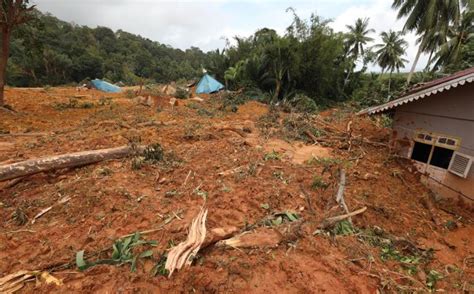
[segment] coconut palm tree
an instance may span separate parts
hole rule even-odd
[[[376,51],[377,57],[377,61],[378,65],[382,68],[382,74],[387,71],[389,71],[388,98],[390,98],[390,87],[392,74],[395,69],[398,73],[400,68],[404,67],[404,65],[407,61],[403,56],[408,45],[408,43],[402,38],[403,34],[402,32],[395,32],[391,30],[388,32],[382,32],[381,35],[382,39],[382,43],[374,46],[374,47],[379,49]]]
[[[404,27],[404,31],[412,31],[419,35],[418,44],[419,44],[418,51],[407,79],[407,83],[409,83],[413,74],[422,51],[429,53],[435,50],[439,43],[429,41],[435,31],[441,32],[446,36],[450,24],[455,23],[459,23],[460,17],[461,5],[460,0],[425,0],[421,1],[417,0],[393,0],[392,8],[398,9],[398,18],[407,17]],[[463,3],[468,0],[462,0]]]
[[[368,34],[375,32],[373,29],[368,29],[369,19],[367,18],[363,19],[359,18],[356,21],[355,25],[349,25],[345,26],[349,29],[349,31],[346,36],[346,48],[348,49],[348,53],[356,60],[362,55],[364,54],[364,46],[369,42],[373,40],[373,38],[369,37]]]
[[[474,42],[474,26],[472,25],[474,22],[474,10],[466,9],[462,14],[462,20],[458,25],[454,25],[449,29],[448,34],[448,41],[441,45],[438,51],[435,56],[436,64],[435,62],[434,68],[437,68],[441,66],[445,66],[457,63],[461,57],[461,53],[463,46],[465,46],[470,42]]]
[[[362,19],[358,18],[355,23],[355,25],[349,25],[345,26],[350,30],[346,35],[345,45],[346,51],[346,57],[349,57],[350,62],[351,66],[344,81],[344,85],[346,85],[348,81],[349,77],[355,66],[355,63],[359,57],[364,55],[364,47],[367,43],[372,41],[374,39],[367,35],[376,31],[372,29],[368,29],[369,22],[369,18]]]

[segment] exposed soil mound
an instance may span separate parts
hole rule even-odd
[[[82,98],[73,98],[78,93],[72,88],[7,89],[6,100],[18,113],[0,113],[0,160],[3,164],[50,155],[120,146],[160,144],[164,155],[154,161],[140,154],[77,168],[57,170],[0,183],[0,278],[22,270],[46,271],[61,281],[61,285],[27,282],[21,291],[25,293],[106,292],[154,292],[319,293],[427,292],[437,289],[451,292],[474,292],[474,263],[472,214],[449,203],[442,206],[432,200],[410,163],[391,154],[387,144],[390,131],[370,119],[355,117],[347,110],[336,110],[312,116],[285,115],[253,101],[239,106],[237,113],[221,110],[218,97],[174,107],[165,103],[150,107],[136,104],[124,94],[108,94],[89,90]],[[251,246],[243,248],[208,244],[193,257],[191,266],[174,273],[169,279],[164,266],[169,249],[186,240],[191,222],[204,205],[208,211],[206,225],[207,230],[226,227],[239,228],[235,236],[244,233]],[[347,214],[335,197],[341,188],[349,213],[365,208],[363,213],[342,220],[329,227],[320,226],[325,220]],[[80,271],[76,262],[76,254],[83,251],[87,269]],[[341,170],[345,171],[346,181],[341,185]],[[263,235],[269,232],[275,233],[267,240]]]

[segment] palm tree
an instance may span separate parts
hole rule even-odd
[[[354,26],[350,25],[345,26],[349,29],[349,32],[346,36],[346,45],[349,53],[356,61],[359,56],[364,54],[364,45],[373,40],[373,38],[369,37],[367,34],[375,32],[373,29],[368,29],[369,19],[367,18],[364,19],[358,18]]]
[[[356,21],[355,25],[349,25],[345,26],[350,30],[346,35],[345,45],[346,49],[346,56],[349,56],[351,65],[343,85],[347,84],[350,75],[353,70],[355,63],[359,57],[364,55],[364,46],[369,42],[373,40],[373,38],[369,37],[368,34],[375,32],[373,29],[368,29],[369,22],[369,18],[361,19],[359,17]]]
[[[459,23],[460,17],[460,0],[393,0],[392,8],[398,9],[398,18],[407,17],[404,27],[404,31],[413,31],[421,37],[418,40],[419,48],[407,79],[407,84],[409,84],[419,59],[422,52],[433,52],[440,43],[430,42],[430,38],[436,30],[446,36],[450,23]],[[461,0],[464,2],[467,0]]]
[[[382,43],[374,46],[374,47],[379,49],[376,51],[377,57],[377,61],[378,65],[382,68],[382,74],[387,70],[389,71],[388,98],[390,98],[390,91],[391,77],[394,70],[398,71],[399,73],[399,69],[403,67],[407,60],[402,57],[405,53],[408,43],[402,38],[403,34],[402,32],[395,32],[391,30],[388,32],[382,32],[381,35],[382,39]]]
[[[438,51],[435,56],[436,62],[434,68],[456,64],[460,60],[462,48],[467,44],[474,41],[474,29],[473,25],[474,19],[474,10],[466,9],[462,14],[462,18],[460,23],[451,27],[448,32],[448,41],[441,45]]]

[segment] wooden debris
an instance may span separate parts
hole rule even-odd
[[[366,211],[368,207],[364,207],[360,209],[349,213],[333,217],[328,218],[323,221],[320,226],[320,228],[324,229],[330,227],[336,223],[343,220],[362,213]]]
[[[58,286],[64,285],[62,281],[56,278],[47,272],[35,271],[31,271],[21,270],[17,272],[0,278],[0,293],[14,293],[24,287],[26,282],[35,280],[43,282],[47,284],[54,284]]]
[[[312,133],[307,130],[305,130],[304,133],[305,134],[315,142],[313,143],[318,143],[318,138],[315,137]]]
[[[217,130],[224,131],[231,131],[236,133],[240,136],[245,138],[248,135],[242,130],[237,128],[231,127],[221,127]]]
[[[59,202],[57,202],[55,205],[49,207],[42,210],[32,219],[31,223],[34,224],[38,218],[39,218],[51,210],[54,206],[68,202],[71,198],[70,196],[66,196],[57,201]]]
[[[16,133],[0,134],[0,137],[31,137],[46,136],[50,134],[43,132],[30,132],[28,133]]]
[[[245,166],[241,166],[228,170],[218,173],[219,176],[225,176],[233,174],[241,171]]]
[[[220,241],[215,246],[227,246],[235,248],[243,248],[266,247],[276,247],[284,239],[281,233],[274,229],[261,227],[253,231],[247,231],[228,239]]]
[[[164,122],[162,121],[154,122],[156,121],[151,121],[140,123],[137,124],[137,127],[141,127],[158,126],[166,126],[173,125],[177,124],[177,121],[173,120],[171,121]]]
[[[33,159],[11,164],[4,165],[0,166],[0,181],[8,180],[57,169],[76,167],[82,166],[106,160],[122,158],[134,153],[143,151],[145,147],[141,146],[134,148],[127,146],[120,146],[122,147],[95,150],[78,152]]]
[[[345,202],[344,196],[344,192],[346,183],[346,175],[345,170],[341,169],[340,172],[340,178],[339,187],[336,196],[336,201],[344,210],[346,214],[349,213],[349,210]],[[351,218],[349,216],[349,222],[353,223],[352,222]]]
[[[169,278],[175,270],[180,270],[184,265],[188,266],[192,263],[192,258],[196,255],[199,250],[204,242],[206,235],[206,229],[207,209],[202,208],[198,214],[193,220],[190,227],[187,239],[176,246],[172,248],[168,254],[167,260],[165,265],[165,269],[169,271]]]
[[[36,220],[49,211],[54,207],[52,206],[49,207],[42,210],[36,215],[35,216],[32,220],[31,223],[34,224]]]

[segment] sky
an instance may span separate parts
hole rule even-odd
[[[41,12],[48,12],[63,20],[90,27],[105,26],[115,30],[121,29],[177,48],[184,49],[194,46],[206,51],[224,47],[226,38],[231,40],[233,36],[248,37],[259,29],[265,27],[275,29],[278,33],[283,34],[292,21],[292,14],[285,11],[289,7],[293,7],[301,18],[308,19],[313,12],[326,19],[332,19],[330,26],[337,31],[347,31],[346,25],[354,24],[357,18],[370,18],[369,26],[377,31],[371,35],[375,40],[371,45],[381,42],[379,36],[382,31],[395,30],[402,30],[404,19],[397,20],[397,12],[391,8],[392,0],[307,0],[303,1],[275,0],[209,0],[205,1],[193,0],[83,0],[79,1],[69,0],[34,0],[33,2]],[[417,47],[415,43],[416,37],[412,34],[406,34],[405,38],[409,44],[405,58],[409,60],[403,71],[408,71],[416,55]],[[427,56],[421,56],[417,69],[423,69],[427,61]],[[376,71],[381,70],[376,66],[371,66],[370,71]]]

